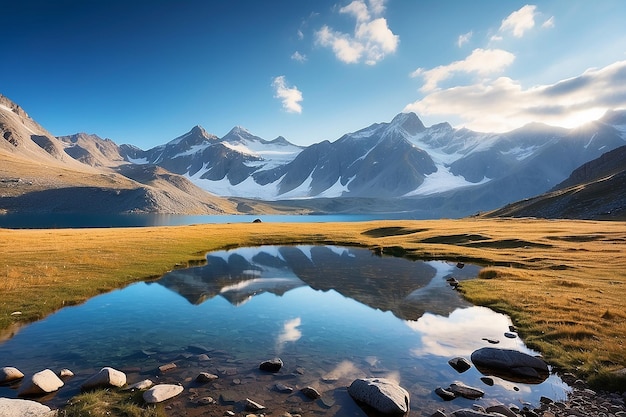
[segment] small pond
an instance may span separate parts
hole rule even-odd
[[[441,407],[449,411],[477,403],[486,406],[499,402],[521,406],[526,402],[537,405],[541,396],[563,400],[569,388],[554,374],[540,384],[515,383],[494,377],[494,386],[485,385],[475,367],[459,374],[447,362],[458,355],[469,359],[473,350],[493,345],[532,353],[519,338],[504,337],[512,322],[507,316],[466,303],[445,280],[451,276],[460,281],[477,275],[478,266],[435,261],[413,261],[401,258],[376,256],[369,250],[329,246],[266,246],[208,253],[206,265],[171,271],[156,281],[136,284],[94,298],[81,305],[63,309],[45,319],[25,327],[0,346],[0,366],[15,366],[28,375],[46,368],[56,371],[69,367],[75,374],[58,393],[39,400],[56,408],[78,393],[82,382],[105,365],[125,371],[130,384],[147,378],[160,383],[181,383],[186,392],[167,403],[168,415],[224,415],[225,410],[243,411],[241,403],[246,397],[266,405],[276,416],[285,411],[328,416],[366,416],[350,398],[345,388],[357,377],[386,377],[397,381],[411,394],[411,416],[428,416]],[[483,399],[473,401],[460,398],[446,403],[433,393],[438,386],[447,387],[457,380],[486,391]],[[285,365],[276,375],[258,371],[260,362],[279,356]],[[296,391],[305,386],[313,386],[324,395],[321,400],[307,400]],[[219,379],[203,385],[194,381],[203,370],[218,375]],[[297,389],[286,395],[272,389],[277,382]],[[0,397],[16,397],[16,387],[0,387]],[[211,396],[217,403],[203,406],[199,399]],[[175,362],[175,368],[163,373],[158,367]]]

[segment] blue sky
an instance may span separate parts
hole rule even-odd
[[[237,124],[268,140],[281,135],[300,146],[331,139],[375,123],[389,121],[401,111],[415,111],[427,126],[448,120],[453,126],[483,131],[506,131],[533,121],[569,127],[600,117],[606,110],[626,107],[626,0],[560,0],[529,2],[494,0],[275,0],[171,1],[161,0],[0,0],[0,53],[0,92],[19,104],[55,136],[87,132],[146,149],[168,141],[198,125],[221,137]]]

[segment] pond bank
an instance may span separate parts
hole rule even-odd
[[[626,367],[626,316],[623,312],[623,295],[626,285],[626,260],[621,254],[626,253],[626,225],[622,222],[610,222],[464,219],[427,221],[382,221],[358,223],[286,224],[259,223],[125,229],[0,230],[1,275],[0,327],[36,320],[63,306],[79,303],[95,295],[136,281],[159,276],[171,269],[203,261],[205,252],[231,247],[269,244],[330,244],[379,248],[381,253],[400,253],[411,258],[450,259],[490,266],[482,279],[464,282],[460,289],[470,301],[509,314],[529,346],[541,351],[548,362],[581,378],[589,378],[594,388],[598,386],[616,390],[624,386],[625,377],[610,373]]]

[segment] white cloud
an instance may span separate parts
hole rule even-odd
[[[302,107],[300,103],[303,101],[302,92],[297,89],[297,87],[288,87],[285,76],[278,76],[273,79],[272,85],[275,90],[275,97],[281,99],[283,108],[286,112],[302,114]]]
[[[306,55],[302,54],[298,51],[296,51],[291,55],[291,59],[300,62],[305,62],[307,59]]]
[[[364,0],[355,0],[341,8],[338,12],[353,16],[357,22],[354,33],[350,34],[337,31],[325,25],[316,33],[316,41],[319,45],[331,48],[337,59],[345,63],[357,63],[364,62],[368,65],[374,65],[387,55],[395,52],[399,42],[399,37],[392,32],[388,26],[386,19],[380,16],[385,11],[384,0],[369,0],[369,7]]]
[[[515,37],[520,38],[523,36],[526,31],[533,28],[535,24],[536,6],[534,5],[526,5],[512,13],[502,21],[499,31],[502,33],[507,32],[511,32]]]
[[[419,68],[411,73],[411,77],[423,77],[424,83],[420,91],[427,92],[437,90],[439,83],[459,73],[471,74],[472,73],[482,76],[500,72],[507,67],[514,61],[515,57],[512,53],[499,49],[486,49],[476,48],[468,57],[463,60],[440,66],[427,70]]]
[[[579,76],[559,81],[553,84],[534,86],[526,89],[517,81],[507,77],[500,77],[494,80],[483,80],[471,85],[454,87],[435,91],[406,106],[404,111],[412,111],[425,116],[459,117],[469,129],[481,131],[498,132],[511,130],[531,122],[540,122],[563,127],[574,127],[598,118],[608,110],[613,109],[626,108],[626,61],[619,61],[600,69],[595,68],[589,69]]]
[[[469,32],[458,36],[457,44],[459,48],[468,43],[471,39],[473,35],[473,31],[471,31]]]

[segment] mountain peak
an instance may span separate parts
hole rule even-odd
[[[391,123],[392,126],[396,126],[400,127],[412,136],[426,129],[422,122],[416,114],[412,112],[408,113],[401,113],[395,116]]]
[[[211,141],[216,139],[216,136],[208,133],[202,126],[196,125],[188,132],[168,142],[168,145],[178,145],[183,142],[188,143],[188,145],[198,144],[205,141]]]

